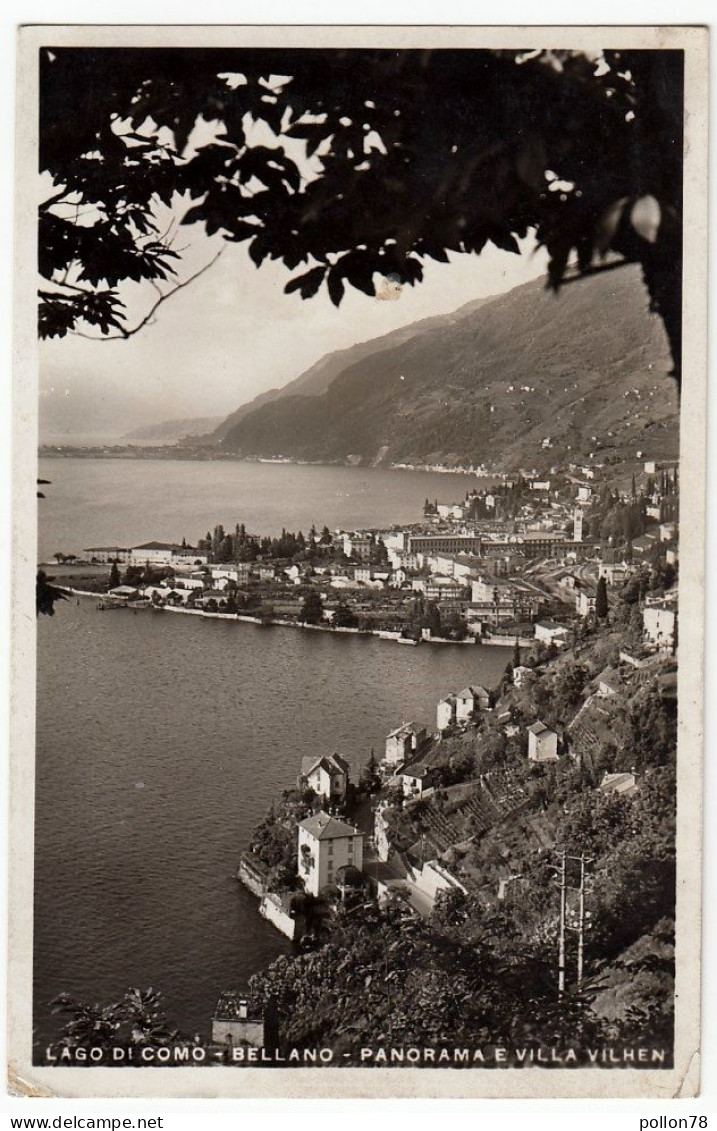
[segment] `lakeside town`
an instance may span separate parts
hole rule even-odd
[[[435,720],[400,720],[364,766],[352,767],[339,751],[318,751],[295,768],[297,777],[255,829],[236,876],[258,899],[258,912],[295,944],[296,952],[220,998],[212,1022],[212,1043],[227,1050],[346,1045],[352,1064],[357,1040],[388,1025],[393,1043],[440,1043],[449,1032],[457,1040],[505,1026],[506,1007],[515,1009],[516,1039],[551,1030],[556,1000],[565,1032],[576,1019],[592,1040],[671,1042],[671,919],[674,914],[674,866],[679,478],[677,464],[646,460],[625,482],[598,461],[552,469],[545,479],[516,475],[448,502],[427,499],[415,524],[383,530],[286,532],[275,538],[219,526],[195,543],[86,547],[83,559],[56,553],[58,565],[70,558],[74,591],[94,596],[101,611],[132,609],[251,620],[335,632],[371,633],[401,643],[503,644],[512,650],[499,685],[438,688]],[[466,986],[501,985],[492,1021],[455,1001],[449,1025],[440,996],[456,990],[450,950]],[[543,1004],[533,1030],[521,1026],[523,963]],[[330,1004],[342,998],[340,1018]],[[476,971],[476,949],[486,960]]]
[[[662,645],[671,635],[678,556],[676,526],[679,492],[677,468],[647,461],[625,490],[612,485],[607,467],[596,461],[584,466],[570,464],[545,478],[509,477],[489,488],[473,489],[457,502],[425,501],[422,517],[413,525],[385,530],[287,532],[272,538],[251,533],[239,522],[231,532],[218,524],[194,545],[150,541],[133,547],[99,546],[85,548],[83,558],[56,552],[57,565],[72,564],[74,590],[104,596],[101,607],[180,611],[356,633],[367,632],[412,645],[425,641],[531,645],[533,641],[562,648],[597,618],[601,619],[626,585],[645,597],[644,627],[647,644]],[[82,575],[81,565],[110,565],[109,575]],[[656,582],[646,589],[645,574],[649,567]]]
[[[525,947],[543,939],[545,973],[554,975],[559,1001],[569,995],[610,1038],[625,1035],[638,1012],[643,972],[638,954],[625,964],[637,994],[629,1001],[609,960],[615,928],[601,903],[614,901],[631,838],[647,837],[649,826],[667,818],[659,853],[669,857],[669,770],[674,751],[677,674],[677,469],[648,461],[623,493],[608,487],[593,467],[570,468],[562,480],[507,483],[503,489],[468,494],[462,503],[425,505],[426,529],[407,533],[405,546],[387,548],[391,570],[424,570],[423,595],[444,592],[436,601],[438,616],[458,616],[475,639],[513,633],[513,655],[497,688],[445,689],[431,724],[404,721],[386,736],[384,749],[352,778],[350,764],[336,751],[303,759],[295,787],[274,804],[240,861],[238,877],[260,900],[260,913],[288,937],[313,949],[348,940],[352,916],[367,919],[376,930],[413,928],[436,943],[436,935],[469,940],[492,921],[510,922]],[[263,1002],[280,1000],[291,1041],[301,1042],[313,1025],[287,1021],[303,990],[282,972],[254,978],[250,993],[221,997],[212,1023],[215,1043],[263,1045]],[[312,973],[314,994],[341,982],[316,963]],[[336,1030],[314,997],[310,1018]],[[557,902],[546,893],[546,872],[552,872],[560,892]],[[670,926],[659,919],[663,957]],[[648,905],[655,897],[654,888],[637,886]],[[367,583],[373,579],[370,567],[357,566]],[[359,544],[368,556],[374,547],[367,538]],[[669,880],[661,898],[669,909]],[[532,624],[530,648],[521,646]]]

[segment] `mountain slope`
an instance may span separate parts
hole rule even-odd
[[[677,453],[677,402],[673,382],[667,377],[671,364],[662,323],[648,312],[648,300],[637,268],[627,267],[570,284],[555,297],[539,279],[484,303],[446,324],[424,328],[410,338],[350,363],[320,395],[302,396],[288,390],[282,396],[251,411],[227,430],[222,446],[241,455],[281,456],[328,462],[486,464],[494,468],[541,467],[573,454],[584,455],[598,446],[626,455],[658,448],[664,455]],[[541,443],[549,437],[552,447],[544,449]]]
[[[430,317],[397,329],[379,337],[325,355],[307,370],[285,386],[265,391],[238,408],[219,424],[213,434],[213,440],[221,440],[241,421],[260,407],[284,397],[296,395],[315,397],[323,394],[343,371],[353,364],[363,360],[385,349],[405,343],[417,335],[432,329],[451,326],[469,316],[493,298],[477,299],[449,314]]]

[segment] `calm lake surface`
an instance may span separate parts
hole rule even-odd
[[[108,545],[133,546],[149,540],[195,542],[219,522],[231,530],[240,521],[253,533],[276,535],[284,528],[307,533],[311,525],[348,528],[381,527],[420,520],[425,497],[455,502],[482,481],[474,476],[340,467],[212,461],[172,461],[168,460],[51,458],[40,460],[40,477],[51,480],[40,503],[39,555],[44,561],[56,552],[77,553],[91,546]]]
[[[509,658],[504,649],[426,646],[410,649],[372,638],[341,637],[177,615],[122,611],[99,615],[92,600],[61,605],[54,618],[39,622],[36,801],[35,1034],[38,1050],[58,1034],[47,1004],[61,991],[89,1001],[111,1001],[130,986],[154,986],[164,993],[172,1020],[184,1030],[208,1035],[211,1013],[220,991],[240,985],[291,945],[258,915],[257,902],[234,878],[238,858],[274,795],[293,784],[302,756],[337,750],[351,761],[355,773],[393,727],[412,717],[433,725],[437,698],[470,682],[495,683]],[[64,530],[63,546],[192,534],[220,517],[270,531],[293,522],[283,517],[287,504],[295,525],[381,522],[414,514],[436,476],[397,474],[400,491],[390,473],[261,465],[180,464],[181,476],[167,464],[53,460],[42,470],[53,482],[41,512],[43,537],[50,553]],[[245,467],[276,483],[262,499],[239,495]],[[164,511],[154,475],[168,488],[173,472],[177,482]],[[472,481],[444,479],[445,498]],[[209,485],[214,475],[222,482],[218,502]],[[313,486],[289,486],[308,471]],[[103,509],[100,482],[113,484]],[[236,509],[229,502],[234,482]]]

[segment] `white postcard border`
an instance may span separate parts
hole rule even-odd
[[[707,31],[697,27],[363,27],[95,26],[25,26],[19,35],[15,278],[14,417],[13,631],[10,786],[8,1044],[10,1091],[21,1096],[54,1097],[457,1097],[505,1098],[644,1097],[665,1099],[696,1095],[699,1087],[701,878],[698,863],[701,855],[704,615],[707,229]],[[37,49],[50,41],[56,45],[119,46],[281,46],[512,47],[516,46],[681,48],[685,50],[684,313],[684,376],[681,418],[681,536],[678,779],[678,862],[675,1068],[670,1070],[590,1069],[266,1069],[197,1068],[129,1069],[39,1067],[31,1064],[32,932],[35,694],[35,610],[37,421],[36,260],[36,178],[38,84]]]

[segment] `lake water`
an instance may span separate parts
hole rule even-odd
[[[180,541],[184,537],[193,545],[219,522],[232,531],[237,522],[243,522],[251,532],[274,535],[285,529],[309,531],[311,525],[348,528],[377,527],[420,521],[425,497],[455,502],[483,480],[464,475],[228,461],[190,461],[68,458],[40,460],[40,477],[51,480],[40,503],[40,559],[47,559],[56,552],[79,553],[87,547],[103,545],[133,546],[149,540]]]
[[[341,637],[177,615],[123,611],[99,614],[91,600],[60,605],[54,618],[39,622],[36,801],[35,1039],[39,1050],[58,1033],[47,1004],[61,991],[89,1001],[114,1000],[129,986],[153,986],[163,991],[174,1024],[207,1036],[212,1009],[221,990],[237,986],[291,945],[258,915],[257,902],[234,878],[238,858],[274,795],[293,784],[302,756],[339,750],[358,769],[393,727],[412,717],[433,725],[437,698],[472,681],[494,685],[509,658],[503,649],[427,646],[410,649],[372,638]],[[129,494],[135,510],[123,509],[120,532],[101,511],[95,461],[50,461],[52,484],[41,517],[53,511],[52,547],[60,530],[82,529],[79,545],[89,542],[175,536],[210,524],[221,509],[192,482],[195,474],[206,487],[211,465],[182,464],[183,498],[204,499],[193,526],[176,490],[170,520],[159,505],[154,475],[170,480],[168,464],[101,464],[99,475],[114,474],[111,499]],[[356,525],[372,520],[360,483],[381,475],[370,492],[380,501],[387,473],[320,469],[326,478],[320,495],[326,503],[335,484],[357,502],[353,519],[347,502],[336,501],[331,514],[316,504],[315,521]],[[252,502],[264,530],[282,527],[276,499],[300,509],[300,489],[290,487],[289,475],[310,472],[315,483],[318,469],[290,469],[277,465],[259,465],[262,476],[278,478],[271,499]],[[96,500],[97,513],[85,516],[81,499],[63,500],[78,469],[86,475],[84,490]],[[427,494],[426,477],[398,476],[404,485],[403,515]],[[225,493],[233,470],[217,464]],[[249,511],[247,499],[237,502],[237,518]],[[307,503],[296,523],[306,525]]]

